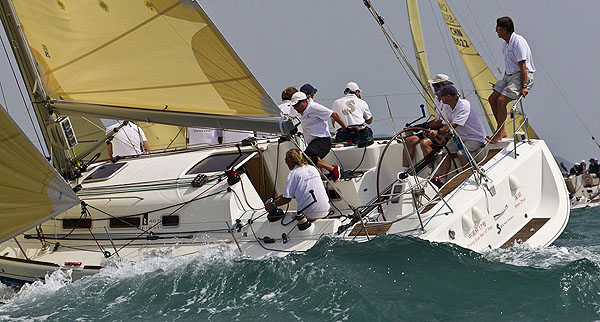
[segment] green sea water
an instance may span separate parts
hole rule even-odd
[[[285,257],[260,260],[241,259],[233,254],[217,249],[210,249],[188,258],[149,258],[138,264],[125,262],[103,270],[97,275],[70,283],[68,274],[56,273],[45,280],[15,290],[5,286],[0,289],[0,319],[23,321],[37,320],[50,321],[309,321],[591,321],[600,320],[600,208],[573,211],[565,232],[552,246],[541,249],[519,247],[480,254],[451,245],[431,243],[417,239],[392,236],[379,237],[368,243],[355,243],[323,239],[308,252]]]

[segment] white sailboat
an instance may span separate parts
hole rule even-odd
[[[15,46],[15,53],[44,129],[50,129],[66,115],[81,115],[191,126],[203,126],[287,134],[285,139],[264,139],[248,145],[222,145],[157,153],[88,165],[79,178],[73,171],[72,156],[64,153],[65,142],[50,139],[53,165],[69,181],[69,185],[53,172],[55,181],[35,178],[34,183],[10,176],[0,178],[1,191],[14,191],[3,199],[0,220],[8,218],[0,232],[0,279],[6,283],[32,282],[57,269],[71,270],[73,279],[92,274],[121,258],[134,260],[150,255],[188,256],[216,244],[252,258],[309,250],[323,236],[354,241],[367,241],[379,234],[411,235],[431,241],[452,243],[480,252],[521,243],[540,248],[553,242],[567,225],[569,209],[567,193],[559,170],[544,141],[518,137],[491,145],[489,154],[463,171],[456,170],[454,178],[440,189],[430,183],[427,170],[400,180],[402,150],[401,135],[361,148],[355,146],[335,147],[324,161],[354,170],[355,175],[335,183],[325,182],[334,212],[327,218],[314,221],[301,231],[293,217],[295,203],[283,219],[270,223],[263,208],[264,199],[283,192],[288,168],[282,161],[286,150],[303,145],[302,137],[287,136],[294,127],[293,120],[279,115],[278,109],[196,2],[171,0],[110,2],[0,0],[2,21]],[[34,187],[50,196],[45,204],[60,200],[34,217],[29,205],[16,198],[22,186]],[[29,166],[18,159],[31,155],[43,161],[35,150],[17,150],[14,144],[2,146],[3,152],[12,151],[14,157],[2,164],[4,172],[26,173],[42,165]],[[5,136],[26,140],[2,113],[3,129],[11,130]],[[80,201],[80,206],[67,209]]]

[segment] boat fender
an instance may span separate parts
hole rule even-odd
[[[472,219],[472,216],[468,216],[467,214],[463,214],[461,217],[462,225],[463,230],[466,232],[470,231],[474,226],[474,223]]]
[[[511,175],[509,177],[509,184],[511,192],[516,192],[520,187],[521,189],[521,185],[519,181],[515,176]]]
[[[474,222],[478,222],[481,221],[484,217],[483,212],[477,207],[472,207],[472,219]]]
[[[307,219],[303,213],[297,213],[295,217],[295,218],[298,222],[297,225],[299,230],[302,231],[306,230],[307,229],[311,226],[311,222]]]

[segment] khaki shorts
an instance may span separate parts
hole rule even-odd
[[[521,82],[520,73],[513,74],[505,74],[503,78],[497,81],[493,88],[497,92],[513,100],[517,99],[520,94],[521,88]],[[534,81],[534,76],[532,72],[527,72],[527,86],[530,90],[532,88]]]
[[[485,144],[481,142],[474,140],[463,140],[464,145],[468,150],[471,153],[484,146]],[[450,139],[450,140],[447,145],[448,150],[452,153],[457,153],[459,150],[457,145],[454,139]]]

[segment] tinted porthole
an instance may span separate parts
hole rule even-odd
[[[62,222],[63,229],[90,229],[92,224],[92,223],[91,219],[77,218],[73,219],[63,219]]]
[[[169,216],[163,216],[162,219],[162,226],[167,227],[179,226],[179,216],[177,215],[173,215]]]
[[[137,217],[129,217],[111,218],[109,224],[111,229],[112,228],[126,228],[139,227],[141,221],[139,216],[135,216]]]

